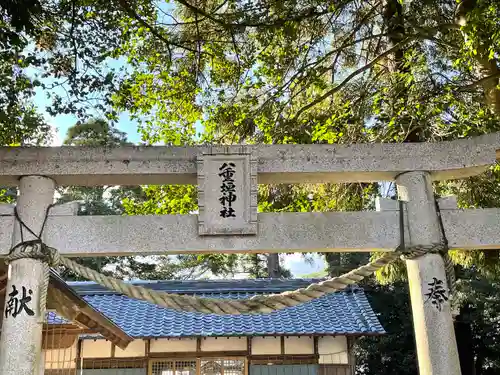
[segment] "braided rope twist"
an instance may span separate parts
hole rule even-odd
[[[429,254],[438,254],[442,257],[444,264],[447,282],[449,290],[449,295],[454,295],[456,291],[456,280],[453,262],[448,252],[448,246],[444,243],[437,243],[429,245],[425,246],[421,245],[411,247],[403,250],[399,250],[400,253],[402,253],[401,258],[411,260],[416,259],[424,255]]]
[[[301,304],[344,289],[351,285],[356,283],[397,259],[399,255],[395,252],[385,253],[382,257],[343,275],[326,280],[318,283],[314,283],[305,288],[298,289],[294,291],[262,296],[254,296],[250,298],[238,300],[213,298],[204,298],[161,292],[130,284],[112,277],[106,276],[97,271],[81,265],[59,254],[57,250],[44,244],[39,239],[22,243],[16,246],[6,259],[7,263],[20,259],[28,258],[41,260],[46,268],[46,274],[41,292],[40,304],[45,306],[49,275],[49,266],[54,267],[61,264],[86,279],[91,280],[107,288],[132,298],[143,300],[164,307],[179,311],[183,311],[229,315],[268,313]]]
[[[399,202],[400,245],[396,250],[403,254],[400,258],[410,260],[418,258],[426,254],[432,253],[441,255],[444,263],[445,272],[450,296],[456,295],[456,277],[453,263],[449,254],[449,249],[443,224],[439,205],[436,195],[434,201],[435,208],[438,219],[439,228],[441,233],[441,242],[435,243],[428,245],[417,245],[407,248],[405,244],[405,238],[404,207],[406,202],[400,198]]]
[[[22,221],[16,212],[16,220],[38,239],[27,241],[23,241],[14,247],[5,259],[6,263],[27,258],[41,260],[44,266],[44,277],[39,299],[41,319],[45,319],[45,313],[50,273],[50,267],[62,265],[86,279],[91,280],[109,289],[132,298],[143,300],[172,310],[227,315],[254,314],[269,313],[302,304],[329,294],[344,290],[350,285],[355,284],[396,260],[400,257],[404,259],[414,259],[429,253],[438,253],[442,255],[444,260],[449,288],[452,295],[455,288],[455,280],[452,262],[447,252],[447,247],[445,243],[441,243],[424,246],[414,246],[405,248],[404,243],[393,252],[384,253],[381,257],[340,276],[312,284],[307,287],[278,294],[260,295],[245,299],[234,299],[206,298],[176,294],[153,290],[131,284],[102,274],[59,254],[57,250],[44,244],[41,238],[41,233],[37,236]]]
[[[6,265],[7,265],[16,260],[23,259],[37,259],[42,261],[43,269],[43,278],[39,298],[40,323],[45,323],[45,314],[47,302],[47,296],[50,277],[50,268],[60,263],[60,254],[54,249],[50,248],[43,243],[39,237],[38,239],[26,241],[20,243],[12,248],[10,252],[4,259]]]
[[[180,311],[208,313],[223,315],[255,314],[272,312],[299,305],[346,288],[350,285],[357,283],[381,268],[386,266],[398,258],[399,254],[391,252],[384,253],[382,257],[340,276],[309,285],[308,287],[278,294],[255,296],[245,299],[204,298],[170,293],[148,289],[140,286],[136,286],[102,274],[79,264],[65,257],[60,257],[61,264],[83,277],[132,298],[144,300],[160,306]]]
[[[146,301],[160,306],[179,311],[207,313],[222,315],[257,314],[268,313],[299,305],[324,296],[333,293],[346,289],[350,285],[355,284],[396,260],[402,255],[399,251],[385,253],[379,258],[340,276],[316,283],[311,284],[307,287],[288,292],[261,296],[255,296],[245,299],[238,299],[204,298],[157,291],[134,285],[100,273],[59,254],[57,250],[44,244],[40,241],[34,240],[17,245],[15,249],[7,258],[7,263],[19,259],[29,258],[42,260],[47,269],[44,287],[41,292],[45,298],[40,300],[41,304],[46,302],[46,297],[50,265],[54,267],[60,264],[87,279],[95,282],[109,289],[132,298]],[[428,253],[438,253],[442,248],[442,244],[426,246],[417,246],[401,256],[404,258],[413,259]]]

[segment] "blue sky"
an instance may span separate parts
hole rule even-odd
[[[69,127],[73,126],[78,121],[75,115],[64,115],[52,116],[44,109],[51,103],[50,99],[47,99],[45,91],[38,86],[34,100],[34,104],[38,108],[40,113],[44,116],[47,123],[52,126],[55,132],[55,137],[52,145],[60,145],[64,139]],[[137,144],[140,140],[140,136],[137,131],[137,121],[130,119],[129,113],[122,113],[119,118],[116,127],[123,132],[127,133],[129,141]],[[61,90],[57,90],[59,94]]]
[[[48,124],[52,126],[55,132],[55,136],[53,145],[60,145],[64,139],[68,128],[74,125],[77,121],[76,116],[70,115],[59,115],[56,117],[51,116],[46,112],[45,107],[50,104],[50,100],[46,98],[46,92],[38,86],[34,100],[35,105],[44,116]],[[139,143],[141,139],[137,129],[138,123],[130,118],[129,113],[122,113],[119,117],[116,128],[128,134],[128,141],[135,143]],[[103,72],[113,70],[117,71],[122,67],[126,71],[130,71],[127,57],[123,56],[116,59],[107,57],[101,64],[104,68]],[[158,6],[161,11],[160,15],[165,14],[171,14],[174,9],[174,4],[167,1],[165,2],[158,2]],[[36,76],[37,71],[28,68],[25,72],[32,77]],[[38,79],[48,85],[55,81],[50,78],[41,79],[39,76]],[[52,92],[62,96],[66,93],[59,87]],[[32,44],[27,47],[27,51],[35,47]]]
[[[50,103],[43,90],[38,88],[35,99],[35,104],[44,116],[46,120],[54,129],[56,133],[54,138],[53,145],[56,146],[60,145],[66,134],[68,128],[72,126],[77,122],[77,118],[73,115],[60,115],[55,117],[51,116],[45,111],[45,107]],[[286,255],[284,261],[284,266],[291,271],[294,276],[298,277],[312,273],[323,271],[326,265],[322,257],[315,254],[311,256],[313,262],[306,262],[302,254],[298,253],[290,255]],[[130,119],[127,113],[121,115],[117,125],[118,129],[128,134],[129,141],[136,143],[140,141],[140,137],[137,131],[137,122]]]
[[[51,125],[56,133],[53,143],[54,146],[60,145],[64,139],[68,128],[74,125],[77,121],[76,117],[72,115],[60,115],[54,118],[44,111],[42,112],[46,119],[47,123]],[[118,123],[116,124],[116,128],[127,133],[129,142],[138,143],[140,140],[140,136],[137,131],[137,122],[130,119],[128,114],[122,114],[119,119]],[[44,106],[45,101],[42,99],[36,98],[36,103],[40,108],[40,105]]]
[[[326,263],[324,262],[323,258],[316,254],[311,254],[311,259],[312,257],[314,263],[310,264],[304,260],[303,255],[299,253],[297,253],[290,255],[286,255],[284,262],[284,267],[290,270],[295,277],[300,277],[311,273],[323,271],[326,267]]]
[[[65,115],[51,116],[45,109],[52,101],[46,97],[47,92],[39,86],[35,92],[34,103],[38,110],[44,116],[47,123],[52,126],[54,135],[52,145],[57,146],[61,145],[66,135],[68,128],[74,125],[78,121],[75,115]],[[284,256],[284,267],[290,270],[295,277],[298,277],[309,274],[325,270],[326,265],[322,257],[315,254],[309,254],[309,261],[305,260],[303,255],[299,253]],[[128,113],[121,113],[116,124],[116,128],[126,133],[130,142],[137,143],[141,141],[138,131],[138,122],[131,119]],[[109,59],[104,63],[111,69],[118,69],[124,66],[126,70],[127,63],[125,57],[117,60]],[[65,96],[64,88],[58,87],[50,93]],[[51,79],[43,79],[36,77],[47,85],[55,82]],[[34,78],[37,72],[34,70],[27,70],[26,73]],[[202,129],[197,129],[199,133]]]
[[[52,102],[47,98],[46,91],[38,86],[34,100],[34,104],[43,115],[47,123],[53,127],[54,135],[52,145],[57,146],[61,145],[66,135],[68,128],[74,125],[78,121],[75,115],[64,115],[52,116],[44,109]],[[291,271],[294,277],[298,277],[309,274],[325,270],[326,265],[322,257],[315,254],[310,254],[309,261],[304,260],[303,254],[298,253],[284,256],[284,266]],[[130,142],[139,143],[141,139],[137,130],[138,122],[131,119],[128,113],[122,113],[119,118],[116,124],[116,128],[126,133]],[[109,66],[113,68],[118,68],[124,64],[124,61],[109,61]],[[54,94],[64,95],[64,89],[59,87],[52,92]],[[43,79],[44,83],[48,85],[53,82],[49,79]],[[34,76],[36,72],[31,70],[28,74]]]

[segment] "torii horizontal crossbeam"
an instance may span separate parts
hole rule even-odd
[[[259,230],[257,235],[203,236],[198,235],[198,222],[197,215],[127,216],[50,216],[45,227],[43,239],[46,244],[55,248],[63,255],[74,256],[141,255],[189,253],[244,252],[287,252],[310,251],[363,251],[393,249],[398,245],[398,212],[383,212],[315,213],[263,213],[258,215]],[[0,254],[6,255],[10,246],[14,217],[0,217]]]
[[[399,211],[360,212],[298,213],[262,213],[258,215],[259,227],[258,235],[252,236],[239,235],[229,236],[199,236],[198,231],[197,215],[133,216],[66,216],[67,214],[51,215],[47,222],[43,239],[46,244],[55,248],[63,255],[73,256],[149,255],[158,254],[203,253],[229,252],[233,253],[256,252],[327,252],[392,251],[400,244],[399,219]],[[441,211],[446,235],[451,249],[500,249],[500,235],[496,223],[500,222],[500,209],[468,210],[446,209]],[[6,256],[11,246],[14,216],[0,216],[0,256]]]
[[[500,148],[500,132],[474,138],[434,143],[329,145],[265,145],[249,146],[258,162],[258,182],[262,184],[279,183],[350,182],[364,182],[392,180],[401,172],[420,170],[429,171],[433,180],[440,180],[462,178],[478,174],[497,161],[497,152]],[[44,175],[52,178],[60,185],[88,186],[109,185],[184,184],[196,184],[197,164],[197,155],[204,152],[215,153],[225,149],[238,150],[239,146],[219,146],[177,147],[153,146],[149,147],[129,146],[113,148],[65,147],[51,148],[0,148],[0,186],[17,186],[19,177],[25,175]]]

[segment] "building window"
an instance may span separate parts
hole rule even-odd
[[[200,375],[245,375],[245,361],[242,359],[202,359],[200,363]]]
[[[199,358],[201,359],[177,360],[152,360],[150,363],[150,368],[149,375],[246,375],[246,362],[245,358]]]
[[[150,365],[151,369],[150,374],[153,375],[196,375],[197,361],[195,360],[172,360],[166,361],[160,360],[162,361],[153,361]]]

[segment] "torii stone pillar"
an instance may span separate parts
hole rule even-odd
[[[41,260],[27,259],[14,260],[9,266],[7,286],[0,343],[0,375],[38,375],[42,349],[42,335],[43,325],[41,321],[39,305],[40,293],[44,276],[44,268]],[[52,179],[40,176],[29,176],[21,178],[19,186],[20,192],[17,203],[17,210],[20,217],[31,230],[38,234],[43,224],[47,208],[53,203],[55,184]],[[13,246],[21,242],[20,226],[16,224],[14,228]],[[31,240],[35,238],[24,228],[23,233],[24,240]]]
[[[442,257],[437,254],[427,254],[416,259],[406,261],[414,325],[420,375],[460,375],[461,372],[450,303],[444,263]],[[406,205],[407,233],[405,242],[408,246],[417,245],[429,245],[440,242],[442,235],[436,210],[432,185],[429,173],[420,171],[401,174],[396,180],[399,190],[404,192],[407,201]]]

